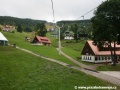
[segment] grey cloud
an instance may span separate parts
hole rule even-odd
[[[10,16],[18,17],[23,18],[27,18],[38,19],[42,20],[53,21],[52,12],[52,7],[51,0],[0,0],[0,15],[3,16],[5,15]],[[55,16],[56,20],[69,20],[73,19],[73,20],[89,11],[90,10],[94,8],[100,4],[101,4],[102,1],[106,1],[104,0],[53,0],[54,4]],[[84,17],[88,18],[91,18],[93,16],[93,12],[92,12]]]

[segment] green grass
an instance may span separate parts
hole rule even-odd
[[[78,40],[78,42],[77,44],[75,40],[61,40],[62,47],[61,50],[66,54],[70,56],[76,60],[84,64],[89,65],[93,65],[93,63],[85,62],[81,60],[81,52],[85,44],[86,40]],[[47,37],[49,37],[50,38],[52,42],[52,46],[56,48],[58,47],[58,37],[56,40],[56,37],[51,37],[49,32],[48,34],[47,32]]]
[[[58,46],[58,37],[56,38],[57,37],[52,37],[49,31],[46,35],[49,39],[50,37],[51,42],[52,42],[51,46],[55,48],[59,47]]]
[[[74,40],[62,40],[62,48],[63,46],[62,51],[64,52],[70,56],[75,59],[77,59],[81,57],[81,52],[85,43],[85,41],[79,41],[79,43],[75,43],[77,42]]]
[[[120,71],[120,64],[118,64],[115,66],[109,65],[105,66],[107,65],[98,66],[97,69],[99,71]]]
[[[58,60],[69,64],[77,66],[77,65],[69,60],[65,57],[61,55],[59,55],[57,49],[56,51],[56,47],[50,46],[32,46],[30,43],[30,42],[25,41],[25,37],[28,36],[29,38],[29,34],[24,32],[22,33],[15,32],[17,33],[15,33],[3,32],[5,36],[6,36],[9,41],[10,44],[14,44],[14,43],[18,46],[22,48],[24,48],[32,51],[43,56],[44,56]],[[56,39],[52,38],[52,41]]]
[[[85,62],[84,63],[81,59],[81,53],[86,41],[84,40],[79,40],[79,41],[77,44],[75,40],[62,40],[62,47],[63,45],[62,51],[76,60],[84,64],[89,65],[93,65],[93,63]],[[67,43],[66,44],[66,42],[67,42]]]
[[[0,90],[74,90],[74,86],[116,86],[111,84],[96,78],[89,75],[87,75],[79,71],[71,69],[49,61],[45,60],[27,53],[19,50],[15,48],[7,46],[4,47],[0,46]],[[120,89],[120,87],[118,87],[118,90]]]
[[[80,58],[81,54],[81,53],[74,50],[70,48],[64,47],[63,46],[62,51],[73,58],[77,60],[78,59]]]
[[[76,41],[74,40],[62,40],[62,46],[65,47],[70,48],[76,51],[81,52],[85,44],[86,40],[79,40],[76,44]]]

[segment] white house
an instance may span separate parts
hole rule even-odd
[[[74,33],[69,31],[67,31],[66,30],[64,39],[69,40],[75,39],[74,38]]]
[[[82,61],[91,62],[96,63],[111,62],[112,62],[111,56],[111,52],[108,47],[108,45],[103,47],[105,49],[103,50],[99,50],[99,48],[93,44],[93,41],[89,40],[88,40],[85,45],[81,53],[82,55]],[[116,45],[116,51],[117,59],[120,59],[120,45]],[[111,45],[112,43],[112,49],[114,45],[112,42]]]
[[[4,46],[7,45],[8,45],[8,41],[4,35],[0,32],[0,45]]]

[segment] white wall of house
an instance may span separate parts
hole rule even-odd
[[[65,36],[64,39],[69,40],[75,39],[71,36]]]
[[[32,43],[31,45],[37,45],[35,46],[43,45],[43,43],[38,43],[40,42],[36,43]]]
[[[82,55],[82,61],[93,62],[95,61],[95,56],[87,55]]]
[[[111,57],[112,56],[96,56],[86,55],[82,55],[82,61],[90,62],[97,63],[110,62],[112,62]]]

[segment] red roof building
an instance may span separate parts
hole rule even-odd
[[[10,29],[15,29],[15,26],[14,26],[7,25],[3,27],[2,30],[5,31],[11,32],[12,30]]]
[[[81,53],[82,55],[82,60],[84,61],[96,63],[107,62],[112,62],[111,57],[111,52],[108,47],[108,45],[107,45],[103,47],[104,49],[103,50],[99,50],[98,46],[96,46],[92,43],[94,42],[90,40],[88,40],[85,45]],[[120,45],[116,45],[116,52],[117,58],[120,58]],[[114,46],[114,45],[115,44],[111,43],[113,49]]]
[[[32,45],[46,45],[50,46],[51,44],[51,43],[50,39],[46,37],[36,36],[35,37],[32,42]]]

